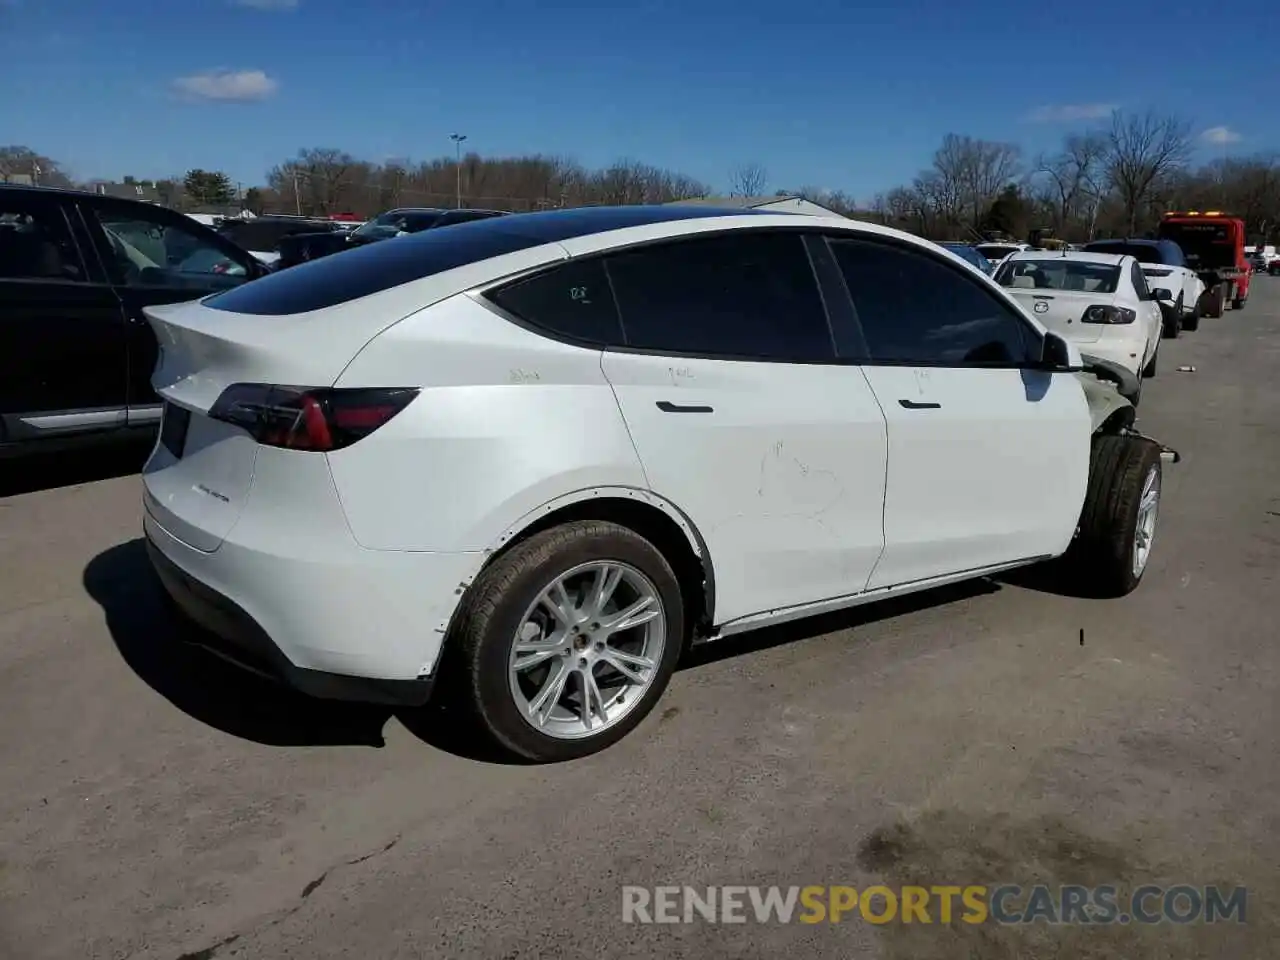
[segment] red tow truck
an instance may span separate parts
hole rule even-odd
[[[1206,288],[1200,300],[1201,315],[1208,317],[1222,317],[1229,303],[1234,310],[1242,309],[1247,301],[1252,270],[1245,254],[1245,221],[1220,211],[1167,212],[1160,222],[1157,233],[1159,238],[1174,241],[1181,247],[1189,267],[1197,273]]]

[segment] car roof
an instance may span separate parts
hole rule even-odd
[[[1117,265],[1132,258],[1128,255],[1086,251],[1030,250],[1024,250],[1013,253],[1007,258],[1009,262],[1031,260],[1064,260],[1070,262],[1080,262],[1113,265]]]
[[[922,238],[883,226],[837,217],[666,204],[561,209],[462,222],[440,231],[427,230],[295,266],[200,302],[227,312],[266,315],[300,314],[370,297],[390,312],[420,310],[441,297],[493,283],[522,270],[649,242],[750,227],[837,230],[853,234],[886,236],[923,249],[938,249]]]
[[[1109,238],[1089,242],[1086,246],[1086,253],[1088,248],[1100,245],[1133,245],[1153,247],[1158,247],[1170,245],[1175,245],[1173,240],[1165,239],[1135,238]]]

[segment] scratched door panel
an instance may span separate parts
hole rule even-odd
[[[716,574],[716,623],[766,611],[861,592],[883,548],[882,511],[886,462],[886,422],[859,367],[667,357],[605,352],[601,365],[616,395],[651,488],[683,509],[707,542]]]

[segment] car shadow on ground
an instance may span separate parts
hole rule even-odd
[[[384,746],[383,729],[393,716],[412,734],[437,749],[474,761],[504,764],[521,763],[482,735],[445,688],[438,687],[432,702],[423,708],[405,709],[314,699],[233,665],[190,641],[198,639],[198,628],[173,611],[150,564],[141,538],[111,548],[90,561],[82,576],[86,590],[104,610],[108,630],[124,661],[142,681],[190,717],[232,736],[270,746]],[[679,670],[695,668],[844,629],[848,629],[1000,591],[1000,585],[990,580],[976,580],[759,630],[692,648],[682,659]]]
[[[1056,559],[1012,570],[996,576],[994,580],[1006,585],[1062,597],[1093,600],[1116,599],[1099,590],[1096,584],[1091,582],[1078,570],[1072,568],[1066,560]]]
[[[136,474],[141,471],[152,448],[154,439],[124,441],[119,443],[96,445],[72,451],[34,454],[0,460],[0,497],[7,497]]]
[[[798,620],[772,627],[765,628],[694,646],[684,655],[678,670],[697,668],[728,659],[814,638],[829,633],[861,627],[913,613],[999,592],[1000,584],[988,579],[976,579],[890,599],[868,603],[832,613]]]
[[[243,739],[272,746],[352,745],[382,747],[384,726],[393,714],[390,708],[311,699],[229,663],[191,642],[199,629],[171,611],[140,538],[112,548],[92,559],[82,575],[85,589],[104,610],[108,630],[123,659],[140,679],[186,714],[214,728]]]

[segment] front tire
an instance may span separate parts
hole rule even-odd
[[[470,588],[449,642],[457,644],[458,683],[465,691],[466,705],[484,730],[505,750],[536,762],[564,761],[592,754],[622,739],[648,714],[664,692],[682,651],[685,629],[681,586],[668,561],[649,541],[624,526],[602,521],[577,521],[543,531],[516,545],[487,568]]]
[[[1165,320],[1163,330],[1163,335],[1170,339],[1176,339],[1181,332],[1183,320],[1183,300],[1180,295],[1178,300],[1174,306],[1171,316]]]
[[[1162,477],[1162,464],[1159,445],[1145,438],[1121,435],[1101,435],[1093,441],[1088,487],[1081,516],[1079,532],[1067,556],[1074,573],[1090,594],[1116,598],[1130,593],[1138,586],[1148,565],[1158,517]]]
[[[1200,322],[1201,314],[1201,307],[1199,301],[1197,301],[1190,315],[1184,318],[1181,323],[1182,328],[1189,332],[1193,332],[1197,330]]]

